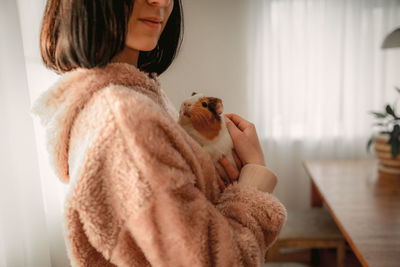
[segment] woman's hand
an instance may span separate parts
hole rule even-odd
[[[229,132],[231,136],[235,149],[243,165],[248,164],[257,164],[265,166],[265,162],[264,157],[254,124],[244,119],[238,115],[234,114],[225,114],[226,125]]]
[[[221,164],[228,176],[231,182],[235,181],[238,179],[242,166],[249,163],[265,166],[264,157],[254,124],[246,120],[235,114],[224,114],[227,128],[230,134],[235,148],[232,152],[232,154],[237,167],[233,166],[225,156],[219,160],[219,164]],[[227,187],[222,178],[218,174],[218,183],[222,192]],[[216,167],[217,175],[219,170]]]
[[[231,183],[239,178],[239,174],[243,164],[242,163],[239,158],[234,148],[232,151],[232,155],[235,162],[236,167],[232,165],[230,161],[224,156],[218,161],[219,163],[224,169]],[[219,173],[218,169],[216,168],[217,175],[219,187],[222,192],[226,187],[227,186],[224,182]]]

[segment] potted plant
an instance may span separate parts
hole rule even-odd
[[[367,147],[368,151],[373,143],[374,144],[375,152],[381,164],[379,167],[380,170],[384,172],[395,173],[400,173],[400,157],[399,153],[400,151],[399,147],[400,143],[399,139],[400,137],[400,117],[396,113],[396,108],[395,110],[396,101],[393,105],[387,104],[384,112],[371,111],[371,114],[375,117],[377,121],[374,125],[378,128],[378,133],[372,135],[368,142]],[[400,88],[395,88],[398,93],[400,94]]]

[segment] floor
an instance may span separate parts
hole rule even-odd
[[[323,267],[336,267],[336,253],[335,249],[321,249],[319,252],[319,264],[311,264],[311,251],[306,249],[287,249],[285,250],[281,250],[282,258],[279,259],[280,262],[291,262],[302,263],[314,267],[318,266]],[[361,263],[358,260],[355,255],[350,248],[346,249],[346,254],[344,266],[347,267],[362,267]]]

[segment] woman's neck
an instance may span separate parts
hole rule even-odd
[[[138,57],[139,55],[139,51],[125,46],[125,48],[115,56],[112,60],[112,62],[121,62],[130,64],[135,66],[136,67],[137,67]]]

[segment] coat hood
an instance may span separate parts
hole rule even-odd
[[[101,89],[113,84],[123,85],[127,87],[135,88],[135,90],[145,94],[157,101],[160,89],[157,75],[155,73],[149,74],[139,70],[135,66],[124,63],[110,63],[105,68],[79,69],[64,74],[51,88],[44,92],[36,99],[31,108],[31,114],[39,117],[40,122],[46,131],[46,144],[50,162],[54,170],[62,182],[67,183],[70,181],[68,161],[70,135],[73,124],[79,113],[94,94]]]

